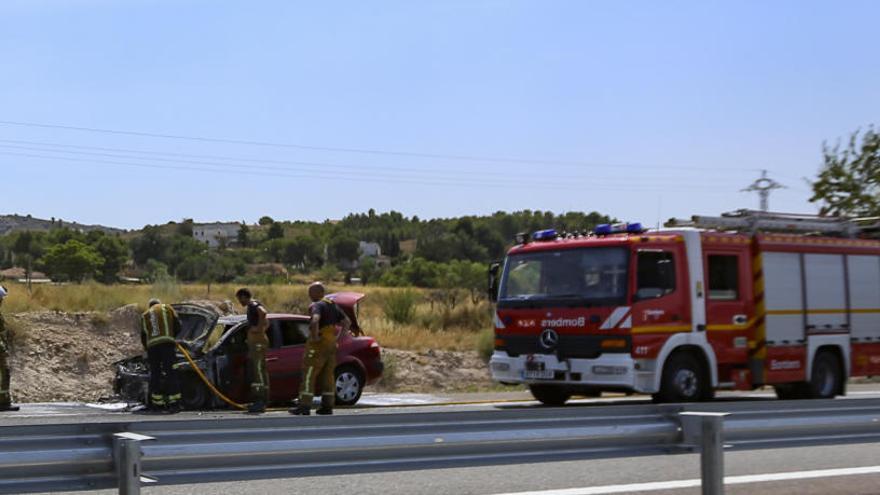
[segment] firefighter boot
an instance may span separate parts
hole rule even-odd
[[[311,413],[311,409],[309,406],[302,403],[301,403],[292,408],[288,412],[292,415],[305,416],[309,416]]]
[[[20,407],[19,406],[15,406],[9,403],[3,403],[5,404],[0,404],[0,412],[15,411],[19,411]]]
[[[317,415],[333,415],[333,408],[329,407],[321,406],[316,412]]]
[[[247,412],[251,414],[260,414],[265,413],[266,409],[265,402],[261,400],[257,400],[249,405]]]

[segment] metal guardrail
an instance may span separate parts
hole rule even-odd
[[[660,405],[530,408],[466,412],[344,415],[329,417],[242,417],[234,419],[192,419],[107,423],[0,427],[0,493],[18,493],[119,488],[121,494],[139,493],[140,482],[155,482],[162,485],[408,470],[681,453],[701,451],[705,493],[722,493],[723,446],[735,449],[773,448],[806,445],[880,441],[880,399],[850,399],[829,401],[795,401],[721,402],[687,405]]]

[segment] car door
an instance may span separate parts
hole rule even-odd
[[[288,402],[298,395],[302,369],[302,363],[305,345],[308,333],[308,320],[293,318],[274,319],[270,323],[270,349],[267,353],[267,367],[270,383],[270,397],[273,402]]]

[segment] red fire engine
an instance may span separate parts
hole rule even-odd
[[[879,231],[877,219],[864,222],[743,210],[718,217],[695,217],[689,221],[670,221],[668,230],[647,231],[638,224],[602,225],[589,234],[560,234],[553,230],[535,232],[530,239],[521,234],[502,265],[495,264],[490,272],[490,292],[496,301],[494,353],[490,365],[494,380],[504,383],[526,383],[539,402],[561,406],[573,395],[594,395],[604,390],[652,394],[656,401],[675,402],[711,399],[716,389],[748,390],[772,385],[780,398],[826,398],[845,393],[847,377],[880,375],[880,241],[867,239],[867,233]]]

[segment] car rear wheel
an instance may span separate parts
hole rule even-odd
[[[571,398],[572,394],[571,390],[564,386],[556,385],[533,384],[528,387],[535,398],[544,405],[549,406],[563,406]]]
[[[365,382],[362,371],[351,365],[344,365],[336,369],[336,404],[344,406],[351,406],[356,404],[359,400],[363,392]]]

